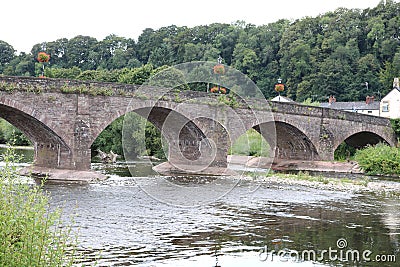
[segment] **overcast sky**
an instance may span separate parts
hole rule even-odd
[[[86,35],[94,37],[100,40],[112,33],[123,37],[136,39],[146,27],[156,29],[173,24],[179,26],[192,26],[208,24],[215,22],[230,23],[240,20],[257,25],[267,24],[282,18],[291,19],[296,19],[308,16],[315,16],[340,7],[363,9],[376,6],[381,0],[257,0],[228,1],[224,0],[200,0],[196,1],[168,0],[100,0],[96,1],[84,0],[43,0],[39,1],[27,0],[3,0],[0,5],[0,39],[7,42],[20,52],[29,52],[33,45],[45,41],[53,41],[62,37],[71,38],[78,35]]]

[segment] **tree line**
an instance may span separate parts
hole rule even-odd
[[[180,27],[173,25],[154,30],[146,28],[136,40],[111,34],[100,41],[93,37],[80,35],[70,39],[64,38],[34,45],[29,53],[21,53],[17,56],[13,47],[4,41],[0,41],[0,73],[7,75],[16,75],[39,76],[40,65],[36,60],[37,52],[44,51],[52,56],[48,67],[58,73],[55,77],[75,78],[86,71],[102,71],[102,75],[112,75],[116,70],[137,68],[148,64],[156,68],[163,66],[198,60],[215,61],[220,54],[223,59],[223,63],[231,66],[248,75],[258,86],[266,97],[270,98],[276,95],[273,89],[278,77],[282,78],[286,87],[285,93],[290,97],[300,102],[310,98],[320,101],[325,101],[329,95],[334,95],[340,101],[364,100],[366,95],[383,95],[391,89],[392,78],[400,74],[400,4],[392,0],[381,1],[376,7],[362,10],[341,8],[315,17],[306,17],[295,21],[281,20],[261,26],[257,26],[239,21],[232,24],[215,23],[196,27]]]

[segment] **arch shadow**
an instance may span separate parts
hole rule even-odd
[[[338,148],[340,144],[344,142],[348,145],[354,148],[359,149],[366,147],[368,145],[375,145],[379,143],[384,143],[388,145],[390,145],[390,143],[381,136],[375,133],[368,131],[363,131],[355,133],[349,135],[341,142],[335,145],[334,151]]]
[[[274,161],[281,159],[306,160],[319,160],[320,158],[317,148],[315,146],[306,134],[295,126],[285,122],[277,121],[271,121],[252,126],[256,131],[260,133],[269,144],[271,149],[270,154]]]
[[[35,151],[34,156],[34,164],[37,166],[53,167],[55,166],[61,168],[66,167],[70,167],[70,162],[65,162],[61,161],[62,155],[71,155],[71,149],[61,136],[43,122],[27,113],[19,108],[0,103],[0,116],[17,128],[33,143]],[[36,114],[33,110],[30,114]]]

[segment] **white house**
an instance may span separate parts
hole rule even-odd
[[[400,118],[400,93],[399,78],[395,78],[393,84],[393,90],[388,93],[385,97],[383,97],[380,103],[380,112],[382,117],[393,118],[393,119],[398,118]]]

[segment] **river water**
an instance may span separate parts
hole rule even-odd
[[[223,197],[215,198],[215,190],[208,186],[214,184],[213,178],[197,177],[191,180],[187,177],[166,179],[155,176],[147,162],[131,162],[132,178],[127,167],[122,163],[115,166],[105,166],[101,164],[93,164],[94,169],[112,175],[108,180],[88,185],[60,184],[46,184],[45,189],[51,194],[51,205],[62,207],[65,218],[75,213],[74,229],[79,232],[79,248],[84,254],[84,263],[88,265],[107,266],[217,266],[226,267],[251,266],[400,266],[400,258],[396,263],[391,255],[398,256],[400,245],[400,197],[373,193],[354,193],[323,190],[296,185],[283,185],[267,183],[255,184],[250,181],[241,180],[234,183],[228,178],[218,179],[218,185],[225,189],[230,188]],[[162,196],[173,193],[180,194],[177,182],[181,188],[195,188],[189,195],[176,197],[181,201],[185,198],[188,203],[197,198],[214,200],[202,205],[176,205]],[[381,258],[391,262],[378,262]],[[151,183],[141,183],[150,179]]]

